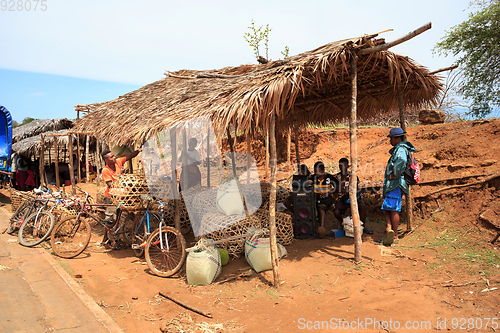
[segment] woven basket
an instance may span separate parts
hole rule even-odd
[[[249,217],[245,215],[232,215],[228,216],[220,213],[205,214],[202,224],[202,229],[205,228],[212,231],[215,225],[217,227],[228,226],[223,229],[213,232],[203,236],[205,238],[216,240],[226,239],[230,237],[247,233],[249,228],[261,228],[261,221],[257,216],[253,215]],[[219,248],[226,249],[231,257],[239,257],[244,252],[245,238],[225,242],[218,245]],[[242,221],[235,222],[239,220]]]
[[[140,197],[141,194],[148,194],[148,185],[144,176],[136,174],[126,174],[119,177],[119,178],[112,182],[110,189],[110,196],[112,203],[121,209],[126,210],[137,210],[142,208],[142,203]]]
[[[276,228],[277,242],[285,246],[291,244],[294,238],[293,229],[293,221],[292,216],[286,213],[282,212],[276,212]],[[269,210],[260,208],[254,215],[259,218],[262,222],[262,228],[269,228]]]
[[[11,208],[13,213],[14,212],[22,205],[24,201],[29,199],[34,198],[34,196],[32,192],[28,192],[18,191],[12,188],[10,190]]]

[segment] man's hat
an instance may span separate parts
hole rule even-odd
[[[389,133],[388,137],[397,137],[402,136],[407,132],[405,132],[400,128],[392,128]]]

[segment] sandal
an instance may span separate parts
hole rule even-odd
[[[395,231],[392,230],[388,231],[386,237],[383,239],[382,244],[386,246],[391,246],[394,241],[394,232]]]

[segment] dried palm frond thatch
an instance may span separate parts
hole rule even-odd
[[[13,134],[12,143],[15,143],[29,137],[39,136],[39,134],[51,131],[57,131],[63,129],[70,129],[73,125],[73,121],[66,118],[60,118],[58,119],[38,119],[31,122],[25,125],[20,126],[13,129]]]
[[[349,69],[349,63],[354,51],[386,43],[381,39],[376,39],[376,34],[330,43],[311,51],[288,58],[259,65],[246,65],[207,71],[181,70],[174,73],[166,72],[167,77],[101,105],[76,123],[75,129],[81,131],[95,131],[96,135],[106,139],[108,143],[121,144],[144,141],[156,132],[198,117],[210,117],[216,133],[220,136],[232,122],[245,131],[267,127],[272,111],[277,113],[276,123],[279,127],[336,121],[349,117],[351,93]],[[397,84],[401,85],[406,107],[418,107],[424,103],[435,101],[441,90],[440,78],[430,73],[428,69],[415,63],[412,59],[385,50],[358,56],[357,66],[358,70],[358,118],[363,119],[398,108]]]
[[[39,153],[40,149],[41,138],[40,134],[35,136],[29,137],[17,142],[12,145],[12,150],[20,154],[24,154],[27,156],[35,155]],[[49,134],[56,134],[59,136],[44,136],[44,142],[45,146],[53,145],[54,140],[57,140],[57,144],[61,147],[63,146],[67,146],[68,142],[68,135],[61,135],[66,133],[69,131],[66,129],[53,132],[46,133]],[[76,145],[76,135],[73,134],[73,144]]]

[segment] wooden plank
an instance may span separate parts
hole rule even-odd
[[[357,162],[358,158],[357,151],[357,136],[356,132],[357,126],[356,122],[357,112],[357,56],[355,53],[351,53],[350,66],[351,88],[351,105],[349,126],[350,136],[350,150],[351,170],[351,174],[349,186],[349,193],[351,212],[353,221],[354,229],[355,253],[355,262],[361,262],[362,258],[362,238],[363,228],[360,224],[360,219],[357,201]]]
[[[172,181],[174,200],[174,225],[176,229],[180,232],[181,231],[180,216],[180,211],[179,207],[180,203],[180,199],[178,190],[177,175],[176,169],[177,161],[177,135],[175,127],[170,129],[171,153],[172,159],[171,163]]]
[[[295,127],[294,125],[295,135],[295,139],[294,137],[295,144],[296,160],[297,166],[297,170],[299,170],[300,164],[299,139],[299,128],[297,124]]]
[[[289,127],[287,133],[287,164],[290,165],[291,165],[291,130],[292,132],[291,127]]]
[[[269,180],[269,135],[269,129],[266,130],[265,147],[265,177],[268,182]]]
[[[276,149],[275,126],[276,110],[273,110],[271,117],[269,129],[269,134],[271,161],[271,189],[269,205],[269,223],[270,239],[271,259],[273,271],[274,283],[274,288],[279,288],[280,284],[279,269],[279,260],[277,251],[276,220],[276,188],[277,184],[276,177],[276,166],[277,158]]]
[[[99,140],[96,137],[96,174],[97,186],[100,186],[100,169],[102,165],[101,159],[100,144]]]
[[[44,158],[44,135],[42,132],[41,136],[40,147],[39,167],[40,180],[40,184],[46,184],[45,180],[46,178],[45,177]]]
[[[247,132],[246,134],[247,152],[247,184],[250,184],[250,176],[251,158],[251,139],[250,132]]]
[[[77,158],[77,172],[78,178],[77,182],[82,182],[81,173],[80,163],[81,159],[80,150],[80,138],[79,134],[76,134],[77,140],[76,138],[77,146],[76,156]]]
[[[210,132],[211,126],[210,122],[208,122],[207,135],[207,187],[209,188],[211,187],[210,176],[210,167],[211,169],[210,160]]]

